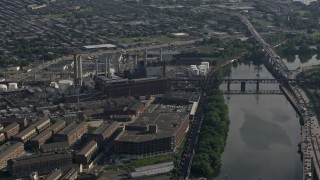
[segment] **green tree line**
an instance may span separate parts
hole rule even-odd
[[[192,175],[198,177],[202,177],[211,178],[218,174],[220,170],[221,166],[221,156],[224,150],[225,145],[230,123],[228,114],[229,114],[227,105],[224,102],[224,98],[222,92],[216,88],[211,93],[208,99],[205,110],[205,115],[203,120],[203,124],[201,129],[199,138],[198,147],[196,151],[192,165],[191,170]]]

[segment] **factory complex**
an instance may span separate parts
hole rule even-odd
[[[35,74],[30,81],[25,80],[24,84],[4,81],[0,83],[0,127],[0,167],[5,169],[15,178],[39,177],[46,179],[57,179],[61,178],[70,179],[93,178],[97,176],[96,168],[106,165],[114,165],[127,160],[176,153],[188,132],[200,99],[201,89],[199,82],[187,83],[180,79],[188,79],[192,78],[203,79],[210,68],[209,62],[199,62],[194,65],[172,65],[163,55],[176,53],[161,49],[150,51],[145,50],[142,54],[128,54],[116,53],[100,56],[73,55],[73,60],[63,60],[47,67],[47,71],[40,76]],[[139,177],[154,171],[159,172],[170,172],[174,167],[173,163],[157,169],[133,172],[128,177]],[[84,46],[88,49],[95,48],[97,46]],[[101,47],[112,48],[109,44]],[[173,81],[177,77],[180,81]]]

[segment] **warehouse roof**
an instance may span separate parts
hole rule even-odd
[[[180,126],[183,122],[188,116],[188,114],[186,110],[188,106],[161,105],[163,104],[151,104],[140,116],[134,123],[129,124],[126,128],[127,130],[122,131],[116,139],[118,141],[134,142],[138,142],[152,140],[160,138],[165,138],[174,136],[174,135]],[[149,128],[149,125],[157,125],[157,133],[148,132]]]
[[[92,49],[107,48],[116,48],[116,46],[112,44],[101,44],[97,45],[89,45],[83,46],[83,48],[88,49]]]

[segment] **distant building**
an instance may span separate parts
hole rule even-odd
[[[19,124],[15,122],[11,123],[11,124],[7,126],[3,129],[0,130],[0,133],[3,133],[5,135],[5,139],[8,140],[13,136],[19,133]]]
[[[30,156],[22,157],[16,159],[12,159],[8,161],[8,163],[7,168],[10,174],[16,178],[23,177],[24,177],[33,172],[37,172],[40,174],[44,174],[49,173],[58,168],[71,166],[72,164],[72,156],[71,154],[63,153],[47,153],[43,154],[35,155]]]
[[[64,151],[68,149],[69,148],[69,144],[66,140],[65,142],[61,142],[51,143],[41,145],[40,148],[41,152],[46,152],[44,153],[53,152]]]
[[[45,119],[38,120],[38,121],[31,125],[30,126],[19,133],[17,135],[13,136],[13,140],[23,142],[25,142],[36,136],[37,134],[41,132],[50,125],[50,119],[45,118]]]
[[[78,173],[78,171],[73,168],[70,168],[64,175],[61,179],[62,180],[73,180],[77,179]]]
[[[98,148],[97,142],[93,140],[91,140],[88,144],[84,145],[86,146],[82,148],[76,155],[76,159],[79,164],[87,165],[91,160],[92,156],[94,155]]]
[[[119,122],[112,122],[111,124],[107,123],[104,123],[97,128],[92,134],[89,134],[89,139],[97,142],[98,146],[102,145],[103,141],[107,139],[116,131],[120,124]]]
[[[5,118],[0,118],[0,123],[4,125],[5,126],[7,126],[14,122],[18,123],[21,127],[26,127],[28,124],[27,119],[24,117],[19,118],[9,117],[11,118],[7,117],[3,117]]]
[[[57,169],[53,171],[46,179],[47,180],[59,180],[62,175],[62,173],[61,169]]]
[[[42,145],[48,140],[55,134],[59,131],[65,127],[66,123],[63,121],[57,121],[56,123],[49,127],[45,130],[39,134],[35,137],[30,140],[30,148],[36,149],[40,149],[41,144]]]
[[[130,80],[126,79],[115,80],[111,80],[103,76],[98,76],[97,80],[95,85],[97,90],[101,90],[105,92],[108,96],[112,97],[131,96],[153,95],[156,94],[164,94],[167,88],[167,81],[168,80],[155,77],[145,78],[134,79]]]
[[[3,168],[7,166],[7,161],[10,159],[12,159],[20,157],[25,154],[24,148],[24,144],[20,142],[12,142],[10,141],[0,146],[0,168]]]
[[[129,124],[125,126],[125,130],[121,132],[115,140],[114,148],[115,154],[123,154],[140,156],[144,156],[158,154],[175,151],[181,142],[187,131],[189,126],[189,114],[186,106],[168,106],[157,104],[151,104],[148,109],[144,110],[148,112],[139,115],[141,116],[133,123]]]
[[[86,132],[87,134],[88,129],[87,127],[87,123],[83,121],[84,122],[78,123],[73,122],[56,134],[54,136],[54,141],[57,142],[67,141],[69,144],[70,145],[74,144],[77,140],[81,138]]]

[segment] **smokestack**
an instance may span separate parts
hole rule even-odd
[[[117,66],[118,64],[117,69],[117,73],[119,76],[120,72],[120,66],[121,60],[123,57],[121,53],[120,52],[120,57],[119,55]]]
[[[106,57],[104,64],[105,62],[105,75],[107,78],[108,74],[108,57]]]
[[[78,55],[74,54],[74,84],[77,84],[78,78],[78,65],[77,56]]]
[[[163,61],[162,56],[163,56],[162,52],[162,48],[160,48],[160,62],[162,62]]]
[[[98,58],[95,58],[95,79],[97,79],[98,75]]]
[[[110,79],[111,78],[110,67],[110,63],[111,59],[109,57],[107,60],[107,75]]]
[[[138,60],[137,53],[134,58],[134,68],[138,68]]]
[[[147,63],[147,49],[145,49],[144,58],[144,66],[146,69]]]
[[[78,74],[77,67],[78,67],[77,56],[78,55],[74,54],[74,75],[76,79]]]
[[[78,65],[78,71],[79,85],[82,86],[83,78],[82,63],[82,57],[80,54],[79,56],[78,59],[79,57],[78,62],[79,60]]]

